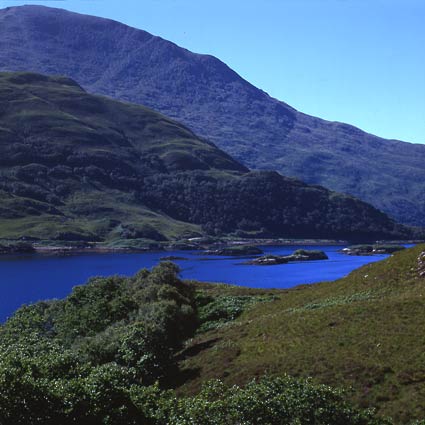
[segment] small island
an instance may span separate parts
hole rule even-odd
[[[307,261],[326,260],[329,258],[325,252],[318,250],[310,250],[298,249],[293,254],[285,256],[277,255],[267,255],[256,258],[243,264],[250,265],[274,265],[285,264],[290,262],[303,261]]]
[[[263,250],[255,246],[247,245],[241,245],[239,246],[234,246],[207,250],[203,252],[203,255],[231,256],[239,256],[256,255],[260,255],[264,254]]]
[[[160,261],[179,261],[188,260],[188,258],[184,257],[176,256],[170,255],[172,256],[165,256],[160,258]]]
[[[395,252],[400,251],[405,249],[405,247],[401,245],[384,245],[376,244],[374,245],[355,245],[348,247],[344,248],[339,252],[341,252],[347,255],[354,255],[363,256],[385,254],[392,254]]]

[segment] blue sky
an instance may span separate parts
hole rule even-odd
[[[66,0],[32,1],[0,0],[0,7],[24,4],[42,4],[114,19],[163,37],[195,52],[211,54],[221,59],[246,79],[275,97],[304,112],[330,120],[347,122],[379,136],[425,144],[425,0],[120,0]]]

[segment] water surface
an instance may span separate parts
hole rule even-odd
[[[232,257],[204,256],[196,251],[183,251],[144,253],[125,253],[91,254],[63,256],[29,255],[0,256],[0,321],[4,321],[17,308],[23,304],[45,299],[61,298],[69,294],[73,286],[85,283],[90,276],[106,276],[116,274],[130,276],[143,267],[149,268],[158,263],[162,256],[176,256],[188,258],[184,261],[175,261],[182,269],[181,278],[213,282],[221,282],[259,288],[288,288],[296,285],[336,279],[345,276],[351,271],[365,264],[385,259],[388,255],[366,256],[349,256],[339,253],[341,246],[304,246],[272,246],[262,247],[266,253],[283,255],[290,254],[297,249],[318,249],[326,252],[330,260],[293,263],[273,266],[262,266],[240,265],[245,259]]]

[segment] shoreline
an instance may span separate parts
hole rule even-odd
[[[11,246],[16,248],[9,251],[0,251],[0,256],[23,255],[77,255],[82,254],[141,253],[165,252],[182,251],[198,251],[240,246],[248,245],[257,247],[268,246],[349,246],[352,242],[341,240],[317,239],[286,239],[280,238],[274,239],[270,238],[264,239],[226,239],[222,239],[207,241],[198,240],[191,239],[183,241],[177,241],[166,243],[157,243],[153,242],[149,244],[138,246],[112,246],[102,245],[96,242],[88,242],[86,246],[80,246],[53,244],[49,244],[50,241],[43,241],[31,242],[15,240],[14,241],[8,240]],[[412,240],[404,241],[385,241],[386,244],[416,244],[421,243],[424,241]],[[24,245],[21,250],[19,245]],[[382,243],[380,240],[374,243]]]

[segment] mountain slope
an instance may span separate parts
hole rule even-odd
[[[199,389],[202,381],[217,377],[229,384],[244,384],[253,377],[267,373],[272,376],[281,376],[286,373],[296,376],[312,376],[315,381],[342,388],[353,388],[348,394],[361,407],[375,407],[381,415],[393,417],[395,424],[407,424],[416,419],[423,419],[425,408],[424,335],[425,317],[423,313],[425,306],[424,292],[425,274],[425,244],[398,253],[383,261],[364,266],[339,281],[300,286],[289,290],[272,292],[279,298],[273,302],[259,303],[240,317],[237,321],[199,335],[190,342],[180,357],[184,376],[189,377],[179,392],[192,393]],[[204,284],[204,297],[221,298],[221,305],[230,305],[231,297],[249,295],[250,289],[225,286]]]
[[[286,104],[270,97],[241,78],[227,66],[214,57],[192,53],[158,37],[112,21],[39,6],[26,6],[0,10],[0,70],[25,70],[70,76],[89,91],[149,106],[187,125],[197,133],[209,139],[237,159],[253,169],[274,169],[285,175],[299,178],[308,183],[320,184],[337,191],[351,194],[372,204],[403,223],[425,225],[425,146],[378,138],[346,124],[326,121],[300,113]]]
[[[243,234],[255,235],[357,239],[396,238],[411,237],[411,230],[396,224],[383,213],[356,199],[280,176],[277,172],[251,172],[213,145],[199,138],[183,126],[147,108],[88,94],[72,80],[62,77],[51,77],[30,73],[0,73],[0,238],[35,237],[46,239],[77,240],[149,239],[163,240],[201,233],[226,234],[238,231]]]

